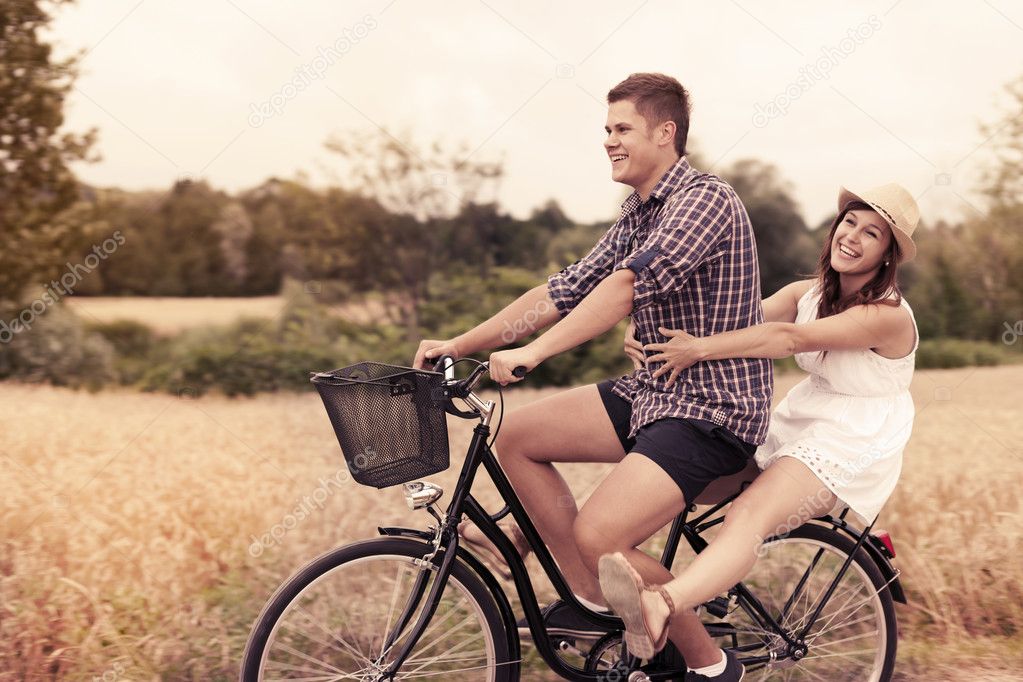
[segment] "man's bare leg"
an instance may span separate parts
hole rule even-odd
[[[578,511],[572,492],[552,462],[581,462],[614,463],[626,456],[595,384],[564,391],[525,406],[508,415],[499,435],[496,450],[502,466],[535,526],[556,560],[569,585],[576,594],[598,604],[606,603],[600,591],[595,569],[584,564],[575,543],[573,529]]]
[[[648,584],[657,585],[671,581],[674,576],[660,562],[636,548],[670,522],[685,506],[684,496],[676,483],[660,466],[641,454],[629,453],[586,502],[576,521],[575,535],[581,557],[588,572],[596,573],[599,557],[606,553],[621,552]],[[685,610],[672,618],[669,637],[685,658],[687,665],[693,669],[719,663],[721,654],[719,646],[709,635],[693,610]]]

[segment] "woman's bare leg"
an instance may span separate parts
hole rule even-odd
[[[831,511],[836,501],[835,496],[805,464],[791,457],[782,457],[765,470],[730,506],[718,535],[679,575],[665,585],[678,610],[684,613],[726,591],[745,577],[754,565],[762,542],[768,537],[791,530],[810,519]],[[658,593],[646,591],[641,596],[648,621],[656,632],[668,614],[668,608]]]

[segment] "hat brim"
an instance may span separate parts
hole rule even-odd
[[[910,236],[896,226],[885,220],[900,249],[900,264],[913,260],[917,252],[916,245]],[[860,202],[871,206],[884,220],[885,211],[876,205],[844,187],[841,187],[838,199],[838,207],[840,214],[850,202]]]

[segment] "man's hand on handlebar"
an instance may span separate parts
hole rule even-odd
[[[529,346],[500,351],[491,354],[489,362],[489,368],[491,379],[503,386],[520,381],[527,372],[531,371],[540,363],[541,359],[537,357]]]
[[[443,355],[451,356],[454,359],[458,359],[462,356],[453,341],[449,340],[439,340],[425,339],[420,342],[419,347],[416,353],[412,367],[416,369],[433,369],[433,361]]]

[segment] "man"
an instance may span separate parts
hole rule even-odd
[[[515,342],[530,333],[520,321],[531,315],[540,327],[555,325],[527,346],[491,354],[490,375],[502,385],[517,381],[512,372],[517,365],[532,369],[546,359],[603,334],[631,313],[641,344],[665,340],[659,329],[683,329],[697,337],[745,327],[762,322],[755,242],[747,214],[733,189],[719,178],[693,170],[684,156],[689,124],[688,92],[671,76],[636,73],[609,91],[605,146],[614,180],[633,187],[619,218],[587,256],[526,293],[489,320],[450,341],[424,340],[417,351],[415,366],[446,353],[458,357]],[[771,367],[767,359],[702,362],[682,372],[669,390],[666,376],[654,379],[646,365],[614,381],[570,389],[531,404],[507,416],[497,447],[500,462],[570,585],[585,604],[599,608],[604,603],[596,576],[599,556],[620,550],[651,585],[671,580],[670,572],[636,547],[669,522],[714,479],[743,469],[766,434],[772,386]],[[725,682],[742,678],[742,666],[719,649],[693,614],[672,620],[671,637],[693,670],[686,679]],[[552,462],[618,463],[580,511]]]

